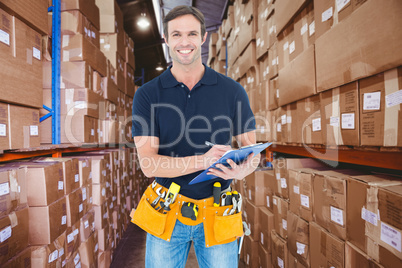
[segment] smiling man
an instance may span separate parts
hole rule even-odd
[[[204,65],[201,59],[201,47],[207,36],[203,14],[198,9],[188,6],[178,6],[170,11],[164,19],[164,38],[173,61],[173,65],[158,77],[139,88],[134,97],[133,120],[134,139],[139,157],[140,166],[146,176],[155,178],[155,182],[145,192],[133,216],[133,221],[147,232],[146,267],[184,267],[186,262],[191,243],[193,243],[198,262],[200,267],[238,267],[238,245],[236,240],[242,233],[242,221],[240,212],[230,216],[222,216],[225,207],[213,207],[213,186],[215,182],[220,182],[222,193],[231,191],[230,184],[233,179],[241,180],[256,169],[260,157],[249,156],[246,161],[238,165],[228,160],[229,167],[217,166],[221,169],[210,169],[209,174],[215,175],[216,179],[192,185],[187,184],[194,178],[218,159],[231,148],[232,136],[242,146],[255,144],[255,122],[246,92],[240,84]],[[180,187],[178,195],[169,199],[163,193],[178,191]],[[205,145],[206,140],[216,144],[212,148]],[[220,221],[215,220],[215,215],[222,217]]]

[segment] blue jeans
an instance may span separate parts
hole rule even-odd
[[[177,220],[172,235],[170,243],[148,233],[146,243],[146,253],[145,264],[146,268],[176,268],[185,267],[185,266],[192,241],[194,244],[194,248],[198,263],[200,268],[230,268],[238,267],[238,245],[237,240],[223,245],[217,245],[207,248],[205,244],[204,228],[203,223],[193,226],[186,225]]]

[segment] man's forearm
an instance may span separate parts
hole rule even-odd
[[[199,171],[203,169],[203,156],[199,155],[184,157],[173,157],[156,154],[154,155],[146,155],[139,158],[141,168],[144,174],[148,177],[160,177],[171,178],[185,175]]]

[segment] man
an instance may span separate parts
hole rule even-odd
[[[254,171],[260,158],[249,155],[246,161],[238,165],[232,161],[228,161],[230,168],[223,166],[207,171],[219,178],[192,185],[187,184],[196,176],[207,168],[229,150],[233,135],[241,146],[255,143],[255,122],[246,93],[239,83],[218,73],[202,64],[201,55],[201,47],[207,36],[203,14],[198,9],[188,6],[178,6],[170,11],[164,19],[164,38],[173,61],[172,67],[156,78],[139,88],[134,97],[133,120],[134,139],[143,173],[148,177],[155,177],[156,182],[167,189],[173,182],[181,186],[180,195],[195,202],[211,200],[213,185],[218,180],[221,184],[221,190],[229,189],[232,179],[242,179]],[[204,223],[193,225],[183,224],[182,220],[174,220],[174,229],[168,239],[160,239],[157,235],[147,234],[146,267],[184,267],[192,241],[200,267],[238,267],[238,250],[237,241],[210,246],[206,245]],[[216,144],[212,148],[205,145],[206,140]]]

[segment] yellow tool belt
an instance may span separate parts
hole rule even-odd
[[[178,194],[175,202],[170,205],[170,211],[164,214],[156,210],[151,204],[159,195],[153,190],[162,187],[162,192],[169,190],[158,184],[153,188],[149,185],[141,198],[136,210],[132,210],[130,215],[131,221],[147,232],[162,239],[170,242],[171,236],[177,219],[184,224],[193,226],[202,223],[204,224],[204,230],[206,247],[232,242],[243,235],[242,217],[241,213],[236,213],[232,215],[223,216],[224,211],[232,206],[227,206],[213,207],[213,197],[205,199],[199,200],[192,199],[182,195]],[[184,202],[190,202],[198,205],[198,216],[195,221],[181,215],[181,207]],[[163,200],[161,198],[158,203]]]

